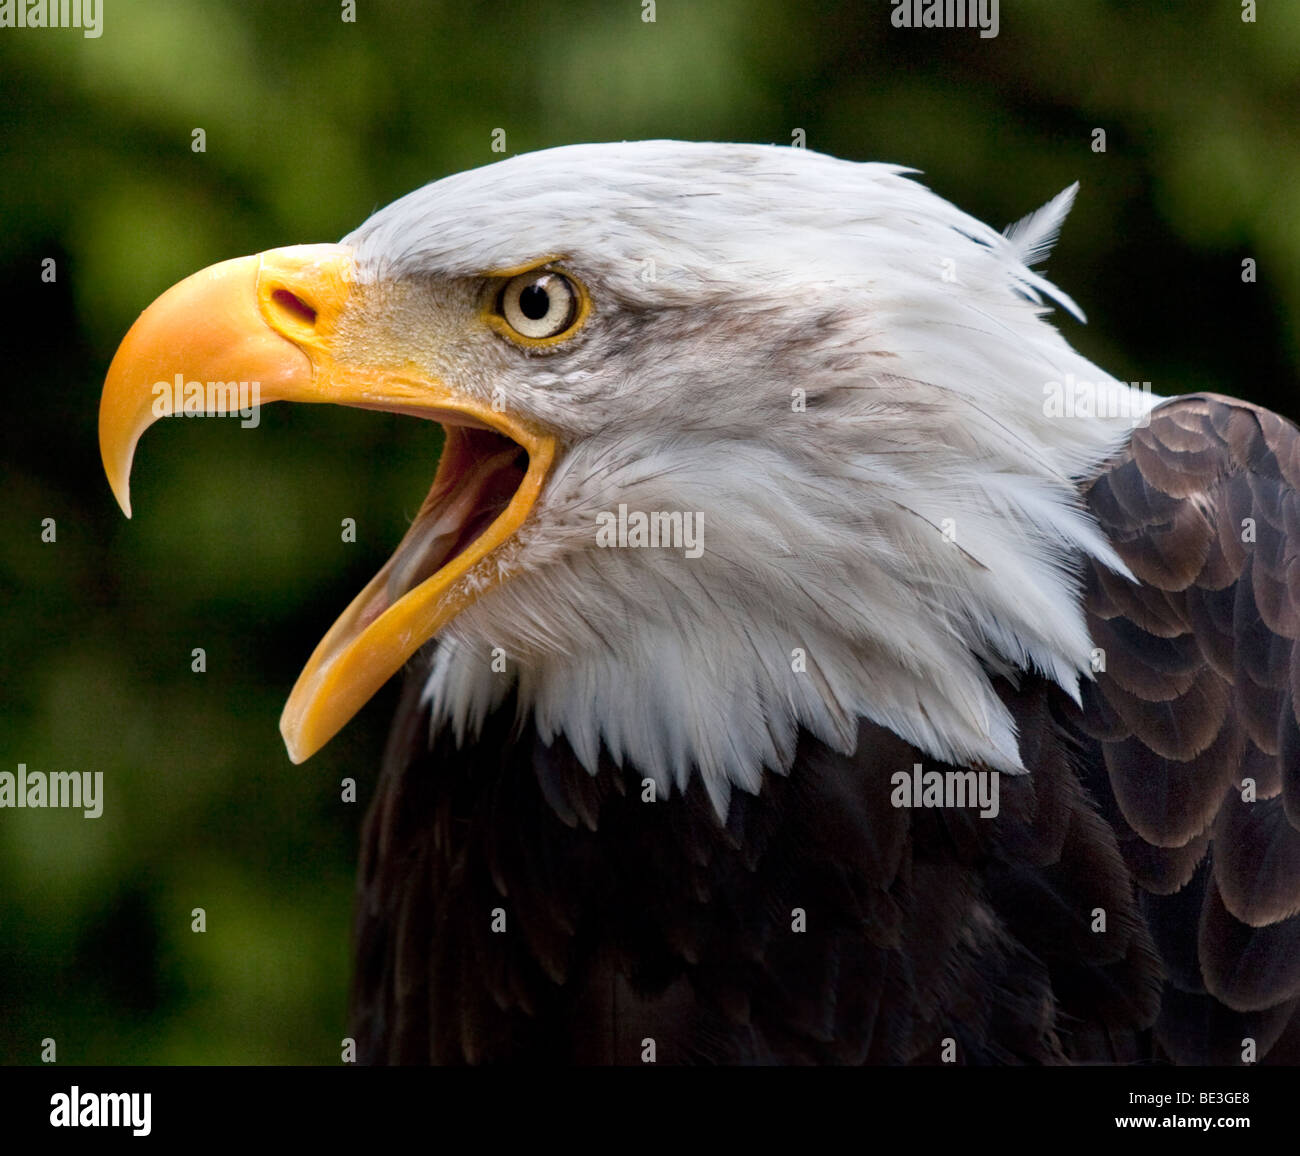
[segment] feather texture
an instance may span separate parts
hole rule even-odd
[[[1294,805],[1296,753],[1295,644],[1300,635],[1300,587],[1288,583],[1295,547],[1288,531],[1300,527],[1300,432],[1289,422],[1249,404],[1211,395],[1195,395],[1162,404],[1121,455],[1089,484],[1087,501],[1139,583],[1120,583],[1094,569],[1086,594],[1090,630],[1105,653],[1105,671],[1087,688],[1077,720],[1093,767],[1092,785],[1105,801],[1168,973],[1157,1034],[1172,1058],[1191,1063],[1241,1063],[1243,1039],[1252,1038],[1262,1055],[1292,1022],[1300,978],[1300,816]]]
[[[1058,238],[1060,231],[1077,195],[1079,185],[1076,181],[1038,209],[1008,226],[1004,234],[1012,255],[1012,276],[1023,281],[1037,293],[1044,293],[1059,303],[1081,321],[1086,320],[1083,312],[1073,300],[1058,288],[1037,277],[1026,279],[1020,267],[1027,269],[1045,260]]]
[[[906,810],[891,805],[890,774],[923,756],[888,730],[863,722],[853,756],[842,755],[804,733],[789,776],[766,776],[759,793],[736,796],[723,824],[697,777],[680,793],[649,803],[641,778],[603,759],[592,777],[562,738],[547,744],[535,731],[513,732],[514,704],[504,703],[472,751],[459,750],[445,731],[427,749],[417,679],[410,681],[365,835],[359,896],[353,1028],[366,1061],[395,1063],[514,1061],[639,1064],[649,1039],[662,1063],[940,1063],[948,1046],[964,1064],[1130,1060],[1145,1054],[1147,1030],[1156,1017],[1160,970],[1115,839],[1071,767],[1068,738],[1049,705],[1061,692],[1038,680],[1019,690],[999,684],[1007,708],[1020,725],[1031,774],[1004,780],[1000,815],[991,821],[964,810]],[[1093,935],[1089,923],[1098,904],[1110,913],[1109,934]]]

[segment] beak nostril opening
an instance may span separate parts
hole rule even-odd
[[[289,290],[281,288],[273,291],[272,300],[279,308],[299,323],[306,326],[315,326],[318,312],[298,296]]]

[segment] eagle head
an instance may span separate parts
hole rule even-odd
[[[853,163],[785,147],[657,141],[564,147],[515,157],[427,185],[378,212],[337,245],[301,245],[225,262],[195,274],[151,304],[125,338],[108,373],[100,410],[100,444],[111,486],[129,516],[128,472],[139,436],[167,408],[170,384],[257,382],[260,399],[338,403],[438,421],[446,436],[430,493],[393,556],[323,637],[291,693],[280,724],[295,763],[317,751],[391,675],[436,637],[424,691],[435,722],[468,739],[511,692],[546,740],[562,734],[591,772],[604,750],[670,789],[698,772],[721,813],[734,787],[756,792],[763,772],[788,769],[801,726],[837,750],[851,751],[866,717],[946,762],[1022,771],[1015,730],[990,678],[1038,671],[1075,694],[1092,649],[1079,601],[1079,571],[1086,556],[1125,571],[1079,503],[1077,480],[1113,452],[1151,402],[1079,356],[1045,319],[1047,299],[1074,304],[1029,267],[1046,252],[1074,196],[1071,188],[1004,235],[968,216],[891,165]],[[1067,380],[1092,383],[1102,404],[1067,414],[1047,402]]]

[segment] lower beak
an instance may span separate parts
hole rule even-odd
[[[351,250],[340,245],[297,246],[228,261],[198,272],[160,296],[131,327],[112,361],[102,394],[99,421],[101,455],[112,491],[129,518],[129,475],[137,441],[150,424],[175,412],[177,398],[251,396],[253,404],[281,400],[333,403],[410,414],[442,422],[448,435],[431,492],[393,557],[344,612],[311,655],[284,708],[280,725],[291,760],[301,762],[322,747],[425,642],[497,581],[490,557],[521,527],[537,499],[554,458],[555,440],[531,425],[445,386],[396,353],[386,364],[349,365],[335,359],[331,343],[355,286]]]

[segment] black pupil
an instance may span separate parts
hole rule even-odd
[[[546,290],[538,283],[532,283],[520,292],[518,302],[520,310],[527,319],[536,321],[546,316],[550,307],[550,297]]]

